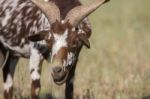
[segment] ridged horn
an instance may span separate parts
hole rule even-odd
[[[72,24],[74,26],[79,25],[77,24],[90,14],[98,8],[103,4],[109,1],[110,0],[95,0],[95,1],[87,5],[83,5],[79,6],[76,7],[71,10],[70,10],[65,19],[65,21],[69,20],[70,24]]]
[[[50,23],[54,23],[56,20],[60,21],[60,11],[58,7],[57,7],[55,3],[49,0],[30,0],[36,5],[44,12]]]

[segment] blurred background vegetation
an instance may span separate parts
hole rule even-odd
[[[81,51],[80,58],[77,67],[75,81],[75,89],[74,94],[76,99],[150,99],[150,0],[110,0],[110,2],[104,5],[92,14],[89,16],[93,30],[93,33],[90,39],[91,45],[91,49],[89,50],[85,48]],[[30,78],[28,68],[28,60],[22,58],[17,67],[15,75],[15,81],[16,94],[20,93],[24,95],[28,95],[30,93],[29,88],[30,90]],[[52,96],[56,99],[62,99],[64,92],[64,86],[59,86],[55,85],[51,79],[50,70],[50,66],[45,62],[43,66],[43,69],[41,82],[42,84],[41,96],[42,98],[44,93],[48,97]],[[2,80],[2,74],[0,74],[0,99],[1,99],[3,91]],[[92,0],[82,0],[83,3],[87,2]]]

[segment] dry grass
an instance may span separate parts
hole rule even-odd
[[[91,44],[91,49],[87,50],[85,47],[82,51],[80,55],[80,60],[77,67],[75,81],[75,98],[78,99],[150,99],[150,59],[150,12],[149,14],[150,8],[150,0],[111,0],[108,4],[102,7],[90,16],[91,22],[92,22],[93,32],[91,39],[90,38]],[[64,91],[64,86],[59,86],[55,85],[51,79],[51,76],[49,71],[49,67],[47,63],[44,63],[43,67],[42,78],[41,82],[42,84],[41,98],[46,92],[46,96],[49,97],[48,99],[53,96],[54,99],[62,99]],[[28,67],[28,63],[27,63],[22,60],[18,65],[15,76],[15,87],[22,90],[18,91],[25,95],[29,94],[30,82]],[[0,86],[0,98],[2,95],[2,86]],[[2,78],[1,80],[0,84],[2,82]],[[45,99],[44,97],[40,99]],[[26,89],[24,91],[22,89]]]

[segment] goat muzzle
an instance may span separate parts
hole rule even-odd
[[[68,72],[70,72],[65,70],[66,69],[62,69],[64,68],[60,66],[56,66],[52,69],[52,73],[51,73],[54,81],[57,85],[61,85],[64,84],[68,76]]]

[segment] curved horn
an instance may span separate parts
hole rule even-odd
[[[82,20],[87,16],[97,9],[98,8],[103,4],[109,1],[110,0],[97,0],[92,3],[91,4],[78,6],[74,8],[71,10],[70,11],[67,15],[65,19],[65,21],[69,20],[70,24],[73,24],[71,25],[75,26]]]
[[[60,21],[60,10],[59,9],[54,2],[47,0],[30,0],[35,4],[44,12],[48,19],[50,23],[54,23],[56,20]]]

